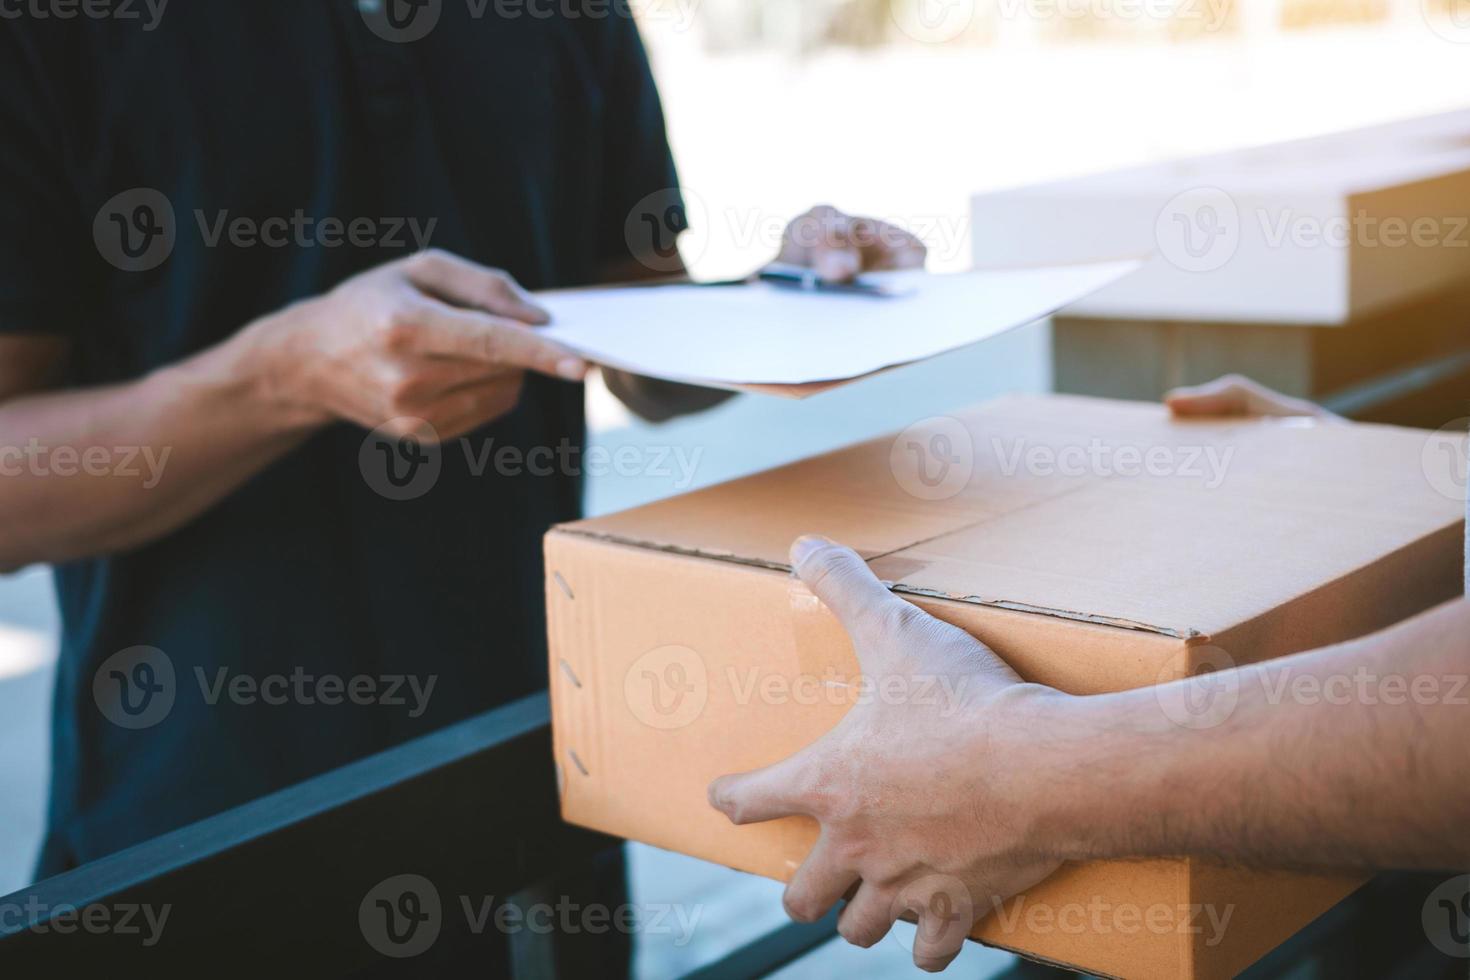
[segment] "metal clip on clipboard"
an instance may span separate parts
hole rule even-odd
[[[749,277],[739,279],[700,283],[704,286],[741,286],[762,282],[798,290],[826,293],[844,293],[883,298],[895,298],[912,294],[916,290],[913,285],[886,281],[870,276],[861,275],[849,281],[835,281],[823,279],[814,268],[783,263],[771,263]]]

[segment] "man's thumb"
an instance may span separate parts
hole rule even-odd
[[[808,587],[838,618],[849,631],[861,617],[872,614],[888,603],[901,602],[873,574],[865,562],[852,550],[819,536],[808,535],[797,539],[791,547],[790,558],[794,571]]]

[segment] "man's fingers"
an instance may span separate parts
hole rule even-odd
[[[850,632],[861,620],[871,617],[889,604],[902,603],[873,574],[864,561],[854,552],[823,537],[808,535],[797,539],[791,547],[790,558],[794,571],[811,590],[838,618]]]
[[[937,918],[933,912],[923,912],[919,916],[914,939],[912,962],[919,968],[928,972],[940,972],[947,968],[962,950],[970,926],[963,926],[952,919]]]
[[[568,380],[583,380],[588,369],[586,362],[571,351],[539,335],[535,330],[513,320],[469,310],[457,309],[424,297],[401,316],[405,329],[395,334],[400,353],[454,357],[528,370]]]
[[[1205,384],[1177,389],[1165,394],[1165,402],[1176,417],[1236,416],[1308,416],[1327,421],[1342,421],[1339,417],[1312,402],[1282,394],[1242,375],[1228,375]]]
[[[832,848],[828,846],[824,834],[798,869],[785,890],[783,904],[789,916],[798,922],[816,922],[844,896],[858,880],[856,872],[841,867],[835,862]]]
[[[1247,414],[1247,403],[1243,394],[1238,392],[1195,392],[1187,390],[1181,390],[1168,393],[1165,397],[1165,402],[1175,417],[1206,417],[1239,416]]]
[[[830,206],[823,205],[813,208],[788,226],[779,261],[813,267],[823,279],[838,281],[850,280],[864,271],[890,270],[923,267],[928,250],[918,237],[889,223],[877,219],[852,217]]]
[[[893,894],[866,880],[840,912],[838,919],[838,932],[848,943],[865,948],[871,947],[883,939],[891,929],[901,910],[895,903]]]
[[[940,875],[935,875],[920,880],[903,891],[903,906],[916,914],[916,928],[912,953],[914,965],[928,972],[939,972],[946,968],[959,953],[975,922],[974,901],[968,887],[956,878]]]
[[[1245,415],[1249,410],[1248,390],[1236,376],[1226,376],[1204,384],[1177,388],[1167,393],[1163,399],[1175,416],[1190,417],[1230,415]]]
[[[875,219],[859,218],[853,220],[853,237],[862,249],[864,270],[870,271],[923,268],[927,257],[927,248],[917,236],[890,223]]]
[[[810,264],[824,281],[844,282],[856,276],[863,270],[864,262],[861,250],[851,245],[841,246],[826,244],[814,248],[809,260]]]
[[[454,305],[482,310],[535,325],[548,323],[550,318],[546,310],[534,303],[526,292],[505,272],[485,267],[450,253],[437,250],[425,250],[406,261],[404,267],[407,277],[418,288]]]
[[[413,409],[428,405],[440,399],[446,394],[460,389],[506,378],[518,372],[481,361],[438,357],[425,357],[402,367],[403,378],[393,385],[394,406],[411,413]]]
[[[720,777],[710,784],[708,795],[711,805],[722,812],[735,824],[755,823],[795,815],[810,815],[803,802],[805,751],[765,768],[745,773]]]
[[[450,440],[475,430],[514,409],[519,401],[522,387],[519,377],[510,377],[460,387],[443,394],[440,399],[426,408],[423,414],[433,420],[441,441]]]
[[[864,263],[862,249],[853,237],[853,222],[849,216],[827,204],[813,208],[790,224],[787,229],[778,261],[811,267],[824,279],[834,281],[848,281],[862,271]]]

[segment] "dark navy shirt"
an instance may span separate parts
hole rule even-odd
[[[257,316],[326,290],[358,271],[414,250],[431,222],[430,244],[509,271],[530,289],[591,282],[602,264],[627,259],[625,219],[637,200],[676,185],[659,104],[634,23],[618,5],[589,4],[581,17],[549,4],[540,15],[496,16],[497,6],[447,0],[427,6],[439,19],[424,37],[405,41],[405,4],[386,30],[352,0],[191,0],[169,4],[160,20],[13,17],[0,24],[0,331],[65,334],[74,341],[67,386],[127,381],[221,341]],[[541,536],[550,524],[576,516],[580,499],[574,469],[485,467],[486,450],[578,447],[583,437],[581,388],[534,376],[515,412],[439,453],[439,471],[428,490],[385,493],[363,430],[343,423],[323,431],[183,528],[131,552],[70,563],[55,570],[64,624],[55,708],[53,788],[44,872],[94,858],[538,689],[545,679]],[[407,678],[434,685],[424,707]]]

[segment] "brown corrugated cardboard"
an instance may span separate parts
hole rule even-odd
[[[556,528],[545,539],[555,745],[566,820],[773,878],[787,879],[815,839],[815,824],[798,818],[736,828],[705,802],[710,779],[772,763],[828,731],[847,709],[839,698],[801,697],[801,679],[857,675],[856,659],[838,622],[788,573],[787,547],[799,533],[820,533],[854,547],[897,592],[990,645],[1025,677],[1078,694],[1133,689],[1184,675],[1224,650],[1241,664],[1369,633],[1461,592],[1462,506],[1431,487],[1421,464],[1427,432],[1372,426],[1329,426],[1297,420],[1174,422],[1160,406],[1084,399],[1016,397],[840,451],[635,510]],[[978,940],[1092,972],[1127,977],[1227,977],[1239,971],[1357,886],[1354,878],[1231,870],[1183,859],[1071,865],[977,924]],[[949,469],[915,470],[914,447],[939,449]]]
[[[1460,110],[1363,128],[975,195],[971,208],[972,254],[976,267],[1056,263],[1151,250],[1155,256],[1140,271],[1079,301],[1068,310],[1071,316],[1116,320],[1340,325],[1461,285],[1470,269],[1465,201],[1470,191],[1470,112]]]

